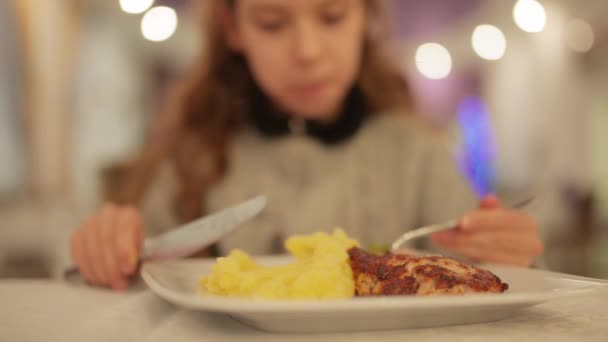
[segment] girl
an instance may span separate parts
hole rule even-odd
[[[121,290],[127,287],[129,276],[135,272],[144,234],[144,217],[160,222],[161,205],[149,210],[154,198],[172,198],[174,217],[187,221],[261,193],[269,195],[269,205],[265,211],[218,245],[219,252],[224,253],[235,247],[257,254],[277,252],[281,241],[289,235],[329,229],[339,225],[364,245],[386,244],[407,229],[467,212],[455,231],[434,235],[432,241],[438,246],[474,260],[529,266],[542,249],[535,222],[524,213],[501,208],[499,201],[491,196],[482,200],[477,210],[473,195],[443,148],[413,116],[406,83],[382,50],[388,32],[382,26],[380,0],[213,0],[205,21],[206,47],[200,63],[172,97],[172,101],[156,122],[148,142],[117,202],[107,204],[74,233],[71,245],[73,257],[84,277],[92,284]],[[165,227],[176,223],[165,221]]]

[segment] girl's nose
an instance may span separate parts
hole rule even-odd
[[[294,55],[299,62],[305,64],[309,64],[314,62],[319,59],[323,51],[322,44],[322,38],[318,29],[315,28],[313,23],[302,22],[297,25],[293,39],[294,49]]]

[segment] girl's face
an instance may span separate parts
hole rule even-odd
[[[345,97],[357,78],[362,54],[366,22],[365,5],[363,0],[237,0],[234,15],[229,15],[227,38],[230,46],[245,56],[257,84],[278,108],[294,116],[321,121],[331,121],[340,110]]]

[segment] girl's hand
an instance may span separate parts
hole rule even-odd
[[[121,207],[111,204],[106,204],[100,212],[90,218],[72,235],[71,244],[71,254],[82,276],[90,283],[94,285],[111,287],[116,290],[123,290],[128,287],[129,277],[137,270],[138,260],[141,252],[143,240],[143,230],[141,216],[137,210],[131,207]]]
[[[529,216],[523,212],[503,208],[497,198],[493,196],[489,196],[481,200],[480,209],[472,212],[462,218],[459,225],[455,230],[437,233],[431,236],[431,241],[436,245],[478,262],[491,262],[529,267],[543,251],[543,245],[540,239],[537,223]]]

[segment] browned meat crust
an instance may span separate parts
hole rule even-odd
[[[359,248],[354,247],[349,250],[350,262],[355,282],[356,295],[361,296],[388,295],[430,295],[480,293],[486,292],[493,293],[500,293],[508,290],[508,284],[502,283],[501,279],[489,271],[465,264],[450,258],[436,256],[428,257],[417,257],[399,254],[387,254],[380,256],[369,253]]]

